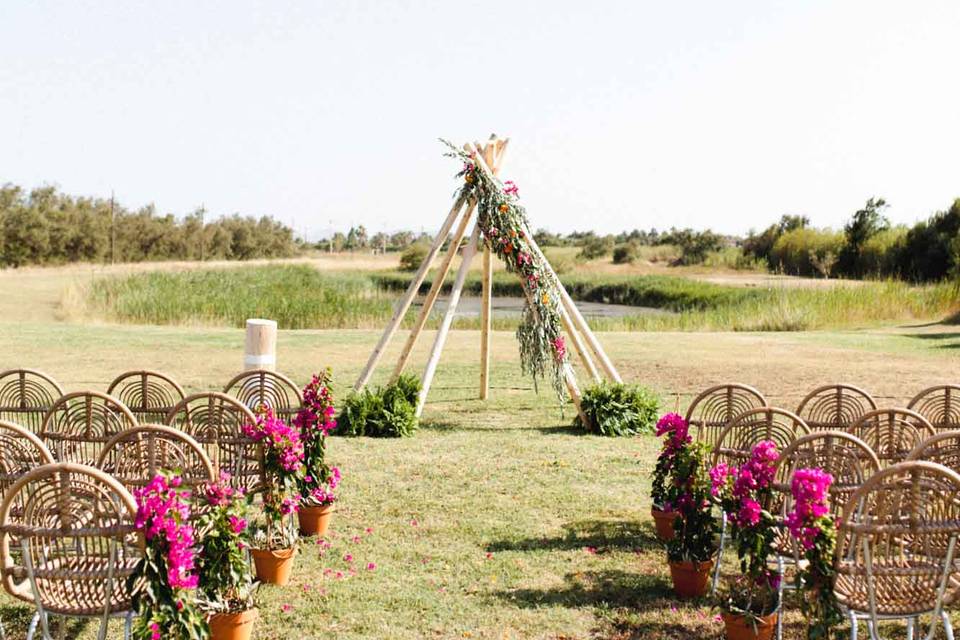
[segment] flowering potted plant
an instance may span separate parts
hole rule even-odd
[[[835,628],[843,622],[843,616],[835,597],[834,589],[835,573],[833,562],[836,545],[836,526],[827,506],[828,490],[833,481],[832,476],[819,469],[798,469],[794,474],[791,484],[791,492],[794,500],[793,509],[786,517],[785,524],[803,552],[805,564],[801,564],[796,576],[798,590],[802,589],[805,595],[801,600],[801,609],[807,621],[807,640],[829,640],[834,637]]]
[[[303,461],[304,451],[299,431],[275,416],[271,409],[262,405],[258,410],[255,424],[243,426],[244,434],[262,445],[264,485],[263,506],[264,524],[255,531],[255,546],[251,549],[258,579],[263,582],[285,586],[289,581],[298,540],[297,529],[293,524],[291,517],[300,507],[299,487],[304,471]]]
[[[136,615],[132,634],[139,640],[158,640],[162,637],[178,640],[201,640],[209,637],[209,631],[205,620],[196,605],[194,596],[198,578],[195,572],[194,532],[190,522],[189,492],[180,489],[181,481],[179,475],[158,475],[144,487],[134,492],[138,507],[135,525],[143,534],[145,543],[144,555],[127,581]]]
[[[314,376],[303,390],[303,406],[294,419],[294,424],[299,430],[304,452],[304,473],[299,482],[299,493],[301,504],[298,513],[300,534],[322,536],[326,533],[333,510],[336,497],[334,492],[340,481],[340,470],[335,467],[331,468],[325,460],[327,435],[338,426],[334,416],[333,396],[330,388],[331,374],[329,369]]]
[[[677,515],[667,503],[667,494],[677,456],[681,450],[692,442],[688,432],[688,424],[684,418],[675,413],[667,413],[658,420],[656,427],[656,437],[666,436],[657,459],[652,481],[651,498],[652,502],[651,514],[654,519],[658,538],[663,542],[674,538],[674,525]]]
[[[242,489],[234,489],[230,484],[230,475],[222,471],[219,480],[208,486],[201,499],[202,514],[198,520],[198,529],[201,541],[201,549],[197,562],[201,608],[207,611],[212,640],[249,640],[258,614],[253,601],[253,582],[245,549],[249,546],[247,520],[248,503]]]
[[[724,512],[739,559],[741,575],[729,581],[720,599],[720,607],[729,640],[770,639],[776,625],[779,608],[779,576],[768,569],[767,565],[778,526],[776,519],[768,510],[773,490],[772,485],[779,456],[775,442],[763,441],[754,446],[749,460],[739,468],[722,463],[711,469],[712,493]]]
[[[675,537],[667,542],[667,552],[675,593],[682,598],[701,597],[705,592],[708,578],[716,550],[717,523],[710,500],[710,478],[708,474],[706,460],[709,454],[709,447],[705,442],[687,444],[679,449],[674,459],[672,478],[667,486],[665,507],[669,506],[677,515],[674,524]]]

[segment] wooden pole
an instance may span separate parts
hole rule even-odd
[[[455,234],[454,239],[436,275],[415,323],[405,343],[390,381],[396,380],[402,373],[409,361],[410,357],[441,291],[442,286],[449,272],[452,262],[477,203],[472,201]],[[497,175],[501,169],[506,147],[505,141],[500,147],[500,151],[492,170],[493,174]],[[470,151],[469,145],[465,148]]]
[[[421,415],[445,342],[456,311],[471,262],[477,251],[480,229],[479,224],[476,224],[464,252],[462,261],[456,277],[445,314],[433,344],[422,380],[421,389],[416,409],[417,417]]]
[[[482,263],[481,327],[480,384],[479,396],[481,400],[487,400],[489,395],[490,349],[490,343],[492,323],[492,257],[489,245],[484,241]],[[499,158],[499,152],[500,147],[494,136],[484,150],[484,158],[489,166],[498,166],[495,162],[495,157]]]
[[[579,334],[572,322],[568,311],[565,306],[561,305],[560,312],[561,318],[566,332],[575,351],[584,367],[594,381],[601,382],[602,378],[585,347]]]
[[[457,228],[454,232],[449,248],[434,278],[414,325],[409,334],[400,355],[396,366],[391,377],[391,381],[395,381],[402,373],[408,361],[414,347],[430,315],[451,267],[453,258],[457,253],[469,223],[473,216],[476,202],[471,202],[466,212],[461,218]]]
[[[487,400],[489,393],[490,351],[490,343],[492,323],[492,268],[491,251],[489,247],[485,245],[483,250],[482,263],[482,287],[481,310],[481,350],[480,391],[479,396],[481,400]]]
[[[529,245],[538,258],[555,281],[556,286],[559,291],[562,305],[567,310],[574,325],[582,334],[599,361],[601,366],[609,378],[616,382],[622,382],[621,377],[574,303],[557,275],[536,242],[528,226],[524,225],[524,232]],[[492,173],[479,153],[476,160],[480,169]]]
[[[436,255],[465,204],[465,199],[461,197],[454,204],[433,242],[427,255],[424,259],[404,295],[398,302],[391,320],[370,356],[366,365],[355,384],[354,389],[359,391],[367,384],[374,370],[382,357],[384,350],[398,328],[418,291]]]
[[[277,323],[272,320],[258,319],[247,319],[246,324],[244,370],[259,369],[275,370],[276,364]]]

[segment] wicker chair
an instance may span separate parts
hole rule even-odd
[[[301,391],[290,378],[270,370],[257,369],[243,372],[231,379],[224,388],[224,392],[237,398],[251,410],[256,411],[260,405],[265,405],[271,408],[277,416],[289,422],[298,412],[302,406],[303,402]]]
[[[95,391],[82,391],[67,394],[58,399],[46,414],[39,435],[58,462],[74,462],[94,466],[99,457],[103,445],[115,435],[137,424],[136,418],[122,402],[111,396]]]
[[[148,424],[131,428],[118,434],[105,444],[96,467],[116,477],[132,494],[137,489],[145,486],[160,472],[166,470],[177,470],[185,487],[196,488],[215,481],[215,474],[213,465],[200,444],[186,433],[167,426]]]
[[[142,540],[135,528],[136,504],[132,495],[116,480],[99,470],[74,463],[54,463],[35,468],[19,479],[10,489],[0,506],[0,569],[5,590],[16,598],[36,605],[37,611],[27,636],[32,637],[39,622],[43,638],[50,639],[49,616],[100,618],[99,639],[105,639],[110,616],[126,616],[125,637],[129,635],[131,616],[131,595],[126,583],[142,555]]]
[[[696,397],[689,406],[685,418],[691,427],[694,438],[699,441],[704,441],[714,447],[718,441],[720,433],[733,418],[742,413],[751,409],[767,406],[767,401],[759,391],[752,387],[738,383],[729,383],[708,388]]]
[[[960,386],[946,384],[930,387],[922,391],[909,402],[907,408],[915,411],[926,418],[937,431],[952,430],[960,429]]]
[[[788,410],[774,407],[761,407],[744,412],[735,417],[721,432],[714,449],[712,467],[722,462],[732,465],[739,466],[748,460],[754,447],[762,441],[771,441],[775,443],[779,452],[786,450],[797,438],[809,434],[809,429],[801,418]],[[711,593],[715,592],[720,574],[722,556],[726,540],[727,520],[724,514],[718,556],[714,569],[711,587]]]
[[[940,432],[920,442],[907,456],[906,461],[926,461],[938,463],[960,473],[960,430]]]
[[[877,408],[876,403],[870,394],[857,387],[844,384],[833,384],[820,387],[809,393],[801,402],[796,411],[797,415],[803,418],[812,431],[831,431],[835,430],[846,431],[864,414]]]
[[[910,638],[921,615],[931,614],[933,618],[926,639],[932,638],[941,619],[949,638],[953,638],[949,615],[944,609],[954,606],[960,599],[960,564],[957,560],[957,539],[960,534],[960,475],[944,466],[924,461],[910,461],[891,466],[878,472],[851,495],[839,526],[835,565],[837,577],[834,589],[839,602],[846,610],[852,625],[852,637],[856,638],[858,620],[866,619],[871,638],[878,640],[877,623],[885,619],[906,619]]]
[[[935,433],[931,424],[921,415],[911,410],[899,408],[877,409],[866,413],[851,427],[850,432],[865,442],[876,454],[883,467],[902,462],[918,444]]]
[[[128,407],[141,424],[162,423],[173,407],[186,396],[182,387],[170,377],[162,373],[148,370],[125,372],[113,380],[107,390],[107,394],[116,397]]]
[[[793,508],[791,486],[794,474],[799,468],[818,468],[830,474],[834,478],[829,490],[829,511],[836,516],[842,514],[848,500],[854,491],[881,468],[879,460],[869,446],[861,440],[843,431],[818,431],[797,438],[782,453],[777,465],[777,471],[774,483],[775,504],[768,506],[772,513],[779,513],[782,523]],[[787,564],[795,566],[800,563],[803,553],[792,536],[783,529],[778,529],[774,544],[778,572],[781,578],[779,585],[781,606],[784,606],[783,592],[788,586],[784,576]],[[778,619],[777,628],[777,638],[782,637],[782,621]]]
[[[54,458],[40,438],[30,431],[17,424],[8,421],[0,420],[0,500],[6,493],[8,488],[27,472],[37,467],[54,462]]]
[[[195,439],[203,448],[217,473],[224,471],[230,473],[233,484],[250,492],[259,489],[261,485],[262,465],[261,447],[243,433],[242,427],[255,421],[254,413],[238,400],[225,394],[216,392],[206,392],[189,396],[175,406],[167,416],[166,424],[180,429]]]
[[[64,394],[62,387],[52,378],[44,373],[30,369],[12,369],[0,373],[0,419],[14,422],[23,426],[36,433],[41,429],[44,417],[56,400]]]

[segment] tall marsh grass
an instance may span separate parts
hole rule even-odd
[[[411,275],[394,272],[320,272],[307,265],[267,266],[143,273],[99,279],[62,295],[60,316],[70,319],[98,318],[112,321],[145,324],[198,324],[240,327],[249,316],[275,318],[282,328],[381,328],[392,314],[393,301],[408,287]],[[946,319],[960,311],[958,287],[955,283],[914,286],[895,280],[813,286],[728,286],[673,276],[639,276],[576,273],[560,276],[575,300],[661,309],[672,313],[645,313],[591,321],[598,329],[636,331],[793,331],[862,327],[894,322]],[[515,275],[497,271],[493,280],[495,296],[523,296]],[[478,275],[468,278],[465,294],[479,295],[481,287]],[[517,318],[494,317],[495,329],[515,328]],[[479,328],[479,319],[459,318],[457,328]],[[425,293],[430,285],[429,277],[420,291]],[[409,312],[405,324],[412,323],[414,312]],[[437,313],[427,326],[437,326]]]

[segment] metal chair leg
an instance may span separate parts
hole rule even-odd
[[[955,640],[954,633],[950,617],[948,612],[942,609],[941,616],[947,640]]]
[[[39,611],[37,611],[32,618],[27,632],[26,640],[33,640],[39,623],[40,617]]]
[[[858,621],[854,612],[850,610],[848,613],[850,621],[851,627],[851,640],[858,640]]]
[[[915,624],[915,620],[912,618],[908,618],[906,624],[906,636],[907,640],[913,640],[914,638]]]
[[[779,579],[778,584],[779,616],[777,616],[776,631],[776,640],[782,640],[783,617],[784,607],[784,580],[785,568],[782,556],[778,554],[777,557],[777,567]]]
[[[722,516],[722,525],[720,537],[719,548],[715,564],[711,585],[710,595],[713,596],[715,595],[720,574],[724,547],[726,537],[727,519],[725,512]]]

